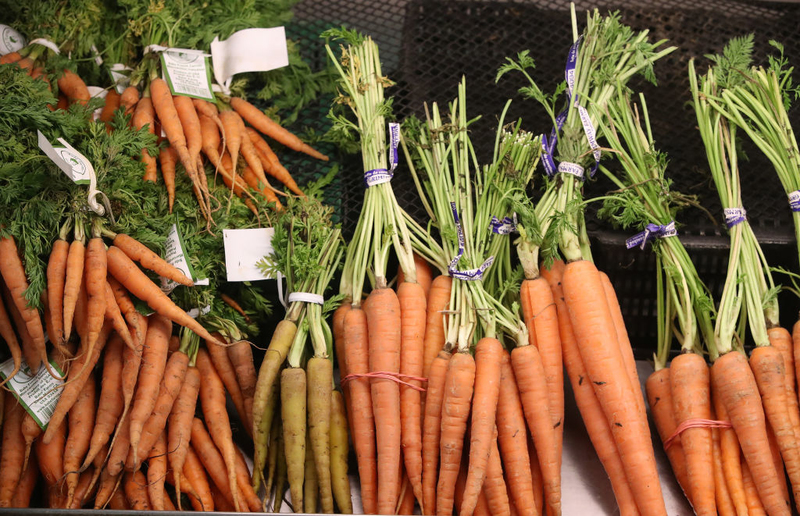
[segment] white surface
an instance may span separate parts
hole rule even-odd
[[[229,80],[236,74],[247,72],[267,71],[288,66],[288,52],[284,27],[273,28],[252,28],[239,31],[230,36],[227,40],[221,41],[216,37],[210,45],[215,79],[220,85],[229,84]]]
[[[274,279],[263,275],[257,264],[266,256],[273,253],[271,242],[274,232],[274,228],[256,228],[248,229],[223,230],[223,238],[228,282],[253,281],[268,279]]]

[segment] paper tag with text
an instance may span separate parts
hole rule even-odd
[[[132,72],[132,68],[120,63],[115,63],[108,68],[108,71],[117,93],[122,94],[129,84],[130,80],[130,73]]]
[[[195,285],[202,286],[208,285],[209,281],[207,278],[199,280],[195,277],[193,270],[185,252],[185,246],[177,224],[173,224],[167,237],[165,247],[165,254],[164,259],[182,272],[193,281]],[[180,284],[169,279],[161,277],[161,288],[164,293],[169,294]]]
[[[0,24],[0,55],[4,55],[21,50],[27,44],[25,39],[18,31],[7,25]]]
[[[105,99],[109,90],[100,87],[94,86],[88,86],[87,88],[92,99],[94,97]],[[98,120],[102,112],[103,108],[99,107],[93,112],[92,116],[94,121]]]
[[[57,140],[64,147],[54,147],[40,131],[37,131],[38,135],[38,144],[41,150],[72,180],[77,184],[90,184],[92,175],[94,174],[93,168],[87,158],[70,146],[62,137]]]
[[[225,251],[225,259],[227,275],[227,281],[241,282],[246,281],[255,281],[275,278],[271,276],[265,276],[257,266],[258,262],[268,255],[274,252],[271,242],[274,232],[274,228],[255,228],[253,229],[243,229],[223,230],[223,239]]]
[[[20,370],[5,384],[11,391],[25,409],[42,429],[45,429],[54,411],[62,392],[61,387],[65,381],[53,378],[43,363],[34,376],[23,358]],[[14,368],[13,358],[0,364],[0,376],[4,381],[13,372]],[[50,363],[53,369],[59,376],[65,375],[56,365],[51,358]]]
[[[171,48],[161,52],[161,60],[165,79],[174,95],[180,95],[212,101],[214,99],[211,86],[211,79],[207,55],[200,51],[185,49],[175,49]]]
[[[284,27],[252,28],[239,31],[230,36],[226,41],[220,41],[216,37],[210,46],[212,57],[214,76],[218,84],[222,85],[227,83],[231,77],[238,73],[266,71],[288,66],[288,51]]]

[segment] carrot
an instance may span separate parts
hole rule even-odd
[[[237,378],[237,374],[230,359],[226,349],[227,346],[215,344],[212,342],[206,342],[206,348],[213,364],[234,404],[242,422],[246,425],[248,421],[247,413],[244,403],[244,399]],[[220,334],[215,332],[212,335],[220,341],[224,340]]]
[[[105,300],[106,302],[105,317],[111,321],[116,332],[130,349],[135,349],[136,345],[131,334],[119,307],[115,299],[113,291],[109,283],[105,281]]]
[[[467,419],[469,415],[475,377],[475,361],[469,353],[459,352],[452,355],[448,363],[442,407],[440,449],[441,451],[439,477],[436,496],[436,514],[450,514],[453,509],[453,501],[454,483],[456,479],[461,459],[464,437],[467,427]]]
[[[651,374],[646,381],[646,391],[648,402],[656,428],[662,442],[665,443],[675,432],[677,425],[673,409],[673,403],[670,378],[671,374],[669,368],[663,368]],[[691,491],[689,482],[687,477],[686,460],[683,449],[681,435],[676,435],[671,444],[665,450],[676,478],[687,499],[691,500]],[[736,450],[738,461],[738,444]]]
[[[87,336],[86,353],[91,354],[96,344],[104,323],[107,306],[106,298],[107,280],[107,263],[105,245],[101,237],[97,236],[89,240],[85,257],[86,261],[84,279],[87,298],[86,332]]]
[[[730,352],[717,359],[712,368],[712,381],[737,435],[760,499],[769,514],[791,514],[782,495],[777,472],[771,459],[764,412],[755,379],[744,355],[737,352]]]
[[[130,115],[134,111],[135,107],[139,100],[139,93],[138,89],[134,86],[128,86],[123,92],[120,96],[120,106],[124,108],[125,112],[125,115]]]
[[[26,411],[23,417],[21,425],[21,430],[25,443],[23,469],[26,469],[28,464],[31,450],[36,439],[44,432],[32,415]]]
[[[47,296],[51,314],[51,324],[53,328],[53,333],[49,335],[51,341],[59,344],[64,341],[64,321],[63,314],[64,292],[67,267],[67,263],[70,245],[65,239],[59,238],[53,244],[47,268]],[[8,341],[4,334],[1,335]]]
[[[261,512],[262,508],[261,501],[255,492],[251,484],[251,474],[241,450],[237,446],[236,451],[236,463],[237,479],[240,496],[242,496],[247,507],[252,512]]]
[[[159,389],[152,412],[147,418],[143,427],[139,443],[138,452],[132,449],[128,456],[127,467],[136,470],[140,465],[135,459],[148,456],[150,451],[157,441],[160,435],[164,433],[165,427],[176,397],[177,397],[186,374],[190,358],[184,352],[175,352],[168,358],[160,384]]]
[[[311,357],[306,364],[308,380],[308,431],[313,449],[320,494],[320,505],[323,513],[334,513],[334,507],[331,478],[330,447],[331,406],[333,379],[333,361],[323,357]],[[287,469],[289,464],[287,455]]]
[[[404,472],[400,475],[403,481],[401,492],[401,497],[398,503],[398,508],[395,514],[402,515],[414,515],[415,499],[412,488],[410,486],[410,482]]]
[[[64,475],[63,461],[66,439],[67,428],[66,425],[60,425],[54,433],[54,437],[49,443],[45,443],[42,439],[37,440],[34,445],[39,469],[49,488],[56,488],[61,491],[61,481]]]
[[[220,452],[214,443],[205,426],[201,420],[197,418],[193,418],[190,431],[191,439],[191,446],[187,455],[187,464],[188,462],[188,454],[195,455],[200,461],[209,475],[214,485],[216,485],[226,501],[233,505],[234,496],[231,490],[231,486],[228,482],[226,464]]]
[[[63,93],[67,98],[70,104],[76,102],[85,106],[91,98],[91,96],[86,85],[80,76],[69,70],[65,69],[57,81],[59,91]]]
[[[91,468],[90,469],[80,474],[77,486],[76,487],[74,495],[71,500],[68,498],[65,508],[72,509],[79,509],[83,506],[85,501],[90,497],[93,487],[93,479],[95,475],[95,471]]]
[[[747,497],[748,515],[755,516],[767,515],[758,493],[756,486],[749,469],[746,460],[742,460],[743,483]]]
[[[104,105],[98,119],[106,124],[108,131],[111,128],[110,124],[113,119],[115,111],[120,107],[121,97],[115,88],[111,88],[106,95]]]
[[[133,511],[149,511],[151,507],[146,487],[147,483],[146,476],[140,471],[134,472],[126,472],[124,476],[124,485],[125,495]]]
[[[67,97],[63,95],[64,94],[59,92],[58,97],[58,101],[56,105],[56,109],[60,110],[64,110],[68,108],[69,104]],[[52,110],[52,105],[48,105],[51,109]]]
[[[348,472],[348,433],[346,413],[342,393],[334,389],[331,400],[331,428],[330,433],[331,477],[333,496],[341,514],[352,514],[353,510]]]
[[[736,511],[726,483],[721,458],[721,448],[718,428],[712,428],[713,459],[714,477],[716,504],[719,514],[723,516],[729,515],[732,516],[736,515]]]
[[[36,462],[33,461],[28,463],[17,486],[9,507],[16,508],[29,508],[32,495],[39,478],[39,471]]]
[[[346,314],[351,310],[352,304],[349,299],[345,299],[334,312],[332,319],[332,329],[334,348],[334,352],[341,379],[347,378],[349,372],[346,361],[345,344],[345,322]],[[341,382],[341,387],[344,399],[347,414],[352,414],[353,409],[350,401],[349,382]],[[351,436],[353,432],[352,421],[352,416],[347,419]]]
[[[297,328],[293,322],[283,319],[276,327],[260,367],[253,407],[253,436],[255,448],[254,455],[254,469],[256,473],[254,480],[254,488],[259,488],[267,456],[267,446],[273,418],[273,410],[267,410],[270,405],[270,399],[275,400],[275,382],[279,370],[285,359],[294,338]]]
[[[455,487],[454,502],[456,514],[460,514],[463,500],[463,494],[466,483],[468,464],[466,460],[462,460],[462,461],[456,481]]]
[[[227,354],[235,370],[236,378],[244,400],[244,405],[246,416],[245,423],[248,433],[252,432],[253,422],[253,406],[255,395],[257,379],[257,374],[253,357],[251,345],[248,341],[241,340],[230,344],[227,348]]]
[[[159,120],[170,144],[176,151],[182,164],[192,178],[196,173],[196,161],[189,153],[185,136],[181,121],[168,85],[163,79],[155,78],[150,83],[150,91],[152,99],[152,103]]]
[[[0,337],[6,343],[13,360],[14,368],[4,381],[0,382],[0,386],[4,385],[13,377],[18,373],[21,367],[22,351],[11,321],[9,314],[6,310],[2,297],[0,300]],[[10,310],[15,311],[14,306],[10,306]]]
[[[22,343],[21,351],[26,363],[32,363],[34,364],[42,362],[32,341],[32,337],[28,331],[26,324],[22,315],[16,307],[10,291],[3,285],[2,294],[5,304],[9,306],[10,314],[16,328],[20,335],[20,339]]]
[[[726,484],[737,514],[747,515],[747,497],[743,483],[741,458],[741,451],[735,431],[730,428],[720,428],[720,440],[721,462]],[[716,387],[712,386],[712,400],[714,405],[716,420],[729,422],[727,411],[716,391]]]
[[[550,412],[555,432],[557,458],[560,466],[562,452],[564,404],[562,350],[557,310],[549,284],[544,278],[540,277],[536,279],[527,279],[523,281],[520,291],[521,303],[529,333],[530,343],[537,346],[545,375]]]
[[[71,334],[75,307],[78,299],[78,295],[83,279],[85,248],[83,237],[79,235],[79,231],[76,227],[76,237],[70,245],[67,263],[64,290],[63,315],[64,319],[63,324],[64,340],[68,340]]]
[[[431,268],[429,263],[422,257],[415,253],[413,255],[416,268],[416,280],[423,288],[427,300],[433,279]],[[401,266],[398,266],[397,279],[396,283],[399,285],[405,282],[405,275]]]
[[[623,359],[612,315],[600,276],[594,264],[584,259],[566,265],[562,282],[567,307],[583,361],[612,432],[639,510],[644,513],[666,514],[663,497],[658,479],[649,431],[639,409],[639,405]]]
[[[204,468],[198,456],[191,445],[189,446],[183,471],[185,480],[187,480],[199,497],[199,501],[204,512],[214,512],[214,501],[210,489],[209,481]]]
[[[303,486],[303,508],[308,514],[318,513],[318,505],[319,485],[314,462],[313,448],[310,441],[310,435],[306,433],[305,457],[304,472],[305,476]]]
[[[169,212],[172,213],[175,197],[175,185],[176,171],[177,155],[172,147],[168,146],[160,149],[159,160],[161,167],[162,175],[168,194],[168,200]]]
[[[172,471],[181,472],[185,463],[188,446],[191,438],[193,420],[196,408],[201,379],[198,369],[192,365],[188,368],[179,392],[168,418],[167,430],[169,461]],[[175,475],[176,491],[180,494],[180,475]],[[178,497],[178,509],[182,510],[180,497]]]
[[[193,102],[191,98],[184,96],[172,96],[174,106],[181,123],[187,145],[188,152],[191,159],[196,162],[199,157],[202,146],[202,138],[199,118]]]
[[[134,329],[135,342],[137,346],[143,343],[145,339],[146,328],[144,326],[144,316],[139,313],[131,300],[127,291],[113,276],[109,276],[107,280],[112,289],[115,300],[121,312],[130,326]]]
[[[247,184],[251,188],[257,191],[263,195],[267,202],[274,203],[276,211],[280,211],[282,209],[282,205],[275,193],[273,188],[269,182],[260,180],[250,166],[246,166],[242,172],[241,177]]]
[[[428,377],[431,365],[445,344],[444,323],[445,315],[441,312],[446,310],[449,304],[452,285],[452,277],[444,275],[439,275],[432,282],[427,301],[427,315],[424,342],[423,377]]]
[[[532,484],[534,496],[534,506],[537,514],[545,514],[546,510],[545,506],[544,485],[543,476],[539,464],[539,460],[532,437],[528,431],[528,440],[529,462],[531,466],[531,470]]]
[[[124,252],[125,255],[132,260],[139,263],[145,268],[153,271],[161,276],[186,286],[193,286],[194,284],[192,280],[186,276],[183,272],[167,262],[140,242],[125,234],[120,233],[115,236],[113,242],[114,246]]]
[[[112,331],[112,324],[106,321],[100,332],[95,345],[90,353],[86,351],[79,354],[72,365],[68,376],[69,380],[64,384],[63,389],[43,437],[44,444],[48,444],[62,423],[67,414],[79,397],[84,385],[88,380]]]
[[[130,507],[124,495],[123,489],[117,489],[122,478],[121,476],[117,477],[110,475],[105,468],[101,473],[94,505],[94,509],[103,509],[107,505],[111,508],[116,510],[118,508],[129,511]]]
[[[444,398],[446,377],[451,356],[449,351],[441,350],[433,362],[428,373],[427,393],[423,423],[422,451],[423,467],[423,504],[424,514],[436,514],[436,488],[438,481],[439,455],[441,436],[442,407]],[[353,400],[355,408],[356,401],[354,396]]]
[[[167,360],[168,343],[172,330],[171,320],[154,313],[149,323],[135,394],[131,411],[130,428],[130,446],[133,453],[133,464],[138,465],[138,449],[145,423],[153,411],[164,374]]]
[[[209,432],[224,458],[228,473],[229,482],[234,498],[234,505],[238,511],[241,505],[238,494],[235,467],[235,454],[229,418],[226,409],[226,400],[224,386],[213,366],[206,351],[202,349],[198,352],[196,365],[203,379],[200,386],[200,398],[204,416],[207,423]]]
[[[280,432],[277,443],[277,463],[275,475],[275,494],[273,502],[273,512],[280,512],[281,507],[286,487],[285,485],[287,472],[286,471],[286,462],[283,447],[282,433]]]
[[[496,436],[497,432],[495,431],[495,438],[490,440],[490,453],[486,470],[486,481],[483,487],[486,497],[486,501],[491,515],[505,515],[510,516],[510,504],[504,479],[501,461],[497,444]],[[465,514],[462,509],[462,514]]]
[[[0,65],[6,64],[10,64],[18,62],[22,57],[20,53],[16,51],[0,56]]]
[[[140,130],[145,127],[150,134],[155,134],[155,114],[153,104],[150,97],[146,96],[140,99],[137,104],[132,119],[132,125],[135,129]],[[147,149],[141,149],[141,160],[145,167],[145,173],[143,179],[146,181],[157,182],[157,163],[155,157],[150,155]]]
[[[96,413],[95,379],[93,374],[90,374],[81,391],[79,397],[69,412],[68,425],[68,434],[63,457],[63,467],[66,475],[65,480],[67,488],[67,506],[71,505],[74,499],[79,480],[79,469],[89,448],[93,428],[95,423]]]
[[[469,468],[461,515],[466,516],[473,513],[486,476],[490,453],[500,453],[491,450],[497,447],[496,439],[491,436],[495,432],[496,412],[498,404],[503,347],[496,338],[482,338],[475,347],[475,359],[476,369],[470,435]],[[505,483],[502,488],[505,494]]]
[[[317,159],[328,161],[328,157],[322,154],[303,142],[296,136],[272,120],[256,107],[245,100],[234,96],[231,100],[231,106],[240,116],[257,130],[284,145],[294,150],[305,153]]]
[[[4,395],[5,399],[4,403],[2,443],[0,450],[0,507],[10,507],[15,492],[24,472],[23,467],[24,440],[21,431],[21,426],[24,409],[8,390]]]
[[[221,145],[219,128],[215,123],[213,118],[203,115],[199,117],[202,139],[202,150],[211,162],[212,166],[217,168],[221,166],[221,158],[219,149]]]
[[[311,396],[307,395],[308,390],[306,373],[304,369],[297,367],[288,367],[281,372],[281,409],[283,432],[283,439],[287,472],[287,476],[293,508],[299,512],[303,512],[303,484],[305,477],[305,453],[307,427],[306,422],[307,403]]]
[[[168,467],[166,433],[162,432],[157,439],[148,456],[147,483],[148,496],[151,501],[153,510],[160,511],[166,510],[165,501],[168,497],[165,491],[164,485],[167,474]]]
[[[272,490],[278,461],[278,440],[282,438],[281,418],[275,418],[270,432],[269,441],[269,445],[267,463],[267,475],[264,484],[265,492],[268,498]],[[307,451],[312,448],[307,444]],[[254,477],[258,474],[257,469],[254,473]],[[313,472],[316,468],[310,467]],[[283,454],[282,448],[280,453]],[[313,456],[311,460],[313,461]]]
[[[520,514],[538,514],[538,509],[535,505],[532,486],[532,479],[526,435],[527,429],[520,397],[509,354],[506,350],[502,350],[498,401],[496,419],[498,434],[498,443],[505,470],[507,485],[514,504]]]
[[[247,164],[258,179],[265,184],[268,184],[262,160],[252,141],[246,133],[246,128],[242,119],[237,115],[238,128],[241,141],[240,151],[242,156]]]
[[[421,378],[423,372],[424,339],[426,316],[426,299],[424,287],[419,283],[404,282],[398,286],[397,296],[400,306],[401,328],[400,374]],[[405,467],[407,476],[416,499],[423,501],[422,484],[422,476],[421,433],[422,429],[421,392],[409,385],[400,385],[401,440]],[[421,388],[421,382],[412,380],[407,382]]]
[[[43,362],[52,376],[59,378],[52,370],[47,359],[46,346],[43,327],[38,310],[29,307],[25,292],[28,288],[28,283],[23,265],[18,253],[17,245],[13,237],[0,238],[0,273],[10,293],[15,306],[25,323],[26,328],[31,337],[31,342],[35,351],[36,361],[28,362],[28,366],[34,374],[38,371],[39,364]]]
[[[109,449],[106,468],[112,476],[117,476],[122,472],[125,466],[127,457],[130,450],[130,431],[131,411],[124,411],[123,415]]]
[[[793,353],[793,343],[791,334],[783,327],[776,327],[768,329],[768,334],[771,345],[780,351],[783,359],[785,386],[786,384],[786,399],[788,404],[789,416],[796,435],[800,435],[800,408],[798,405],[798,399],[796,395],[795,367]]]
[[[295,181],[289,172],[280,162],[274,152],[258,132],[251,128],[247,128],[247,135],[261,159],[264,171],[269,174],[287,187],[294,193],[300,196],[304,196],[304,194]]]
[[[192,100],[195,108],[199,115],[208,117],[213,118],[219,115],[219,111],[214,103],[201,99],[194,98]]]
[[[172,302],[167,295],[144,274],[123,251],[119,250],[115,245],[108,249],[108,271],[134,295],[149,305],[154,311],[180,325],[188,328],[204,339],[218,342],[194,319]]]
[[[230,154],[232,162],[231,172],[235,175],[237,166],[242,139],[242,135],[240,127],[240,118],[235,111],[228,110],[220,112],[219,118],[222,123],[226,137],[226,151]]]

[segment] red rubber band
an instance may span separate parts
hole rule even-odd
[[[403,385],[407,386],[420,392],[426,392],[425,388],[415,385],[403,380],[404,379],[415,381],[426,382],[427,378],[412,376],[398,373],[390,372],[377,371],[361,374],[350,374],[344,377],[341,381],[342,385],[349,381],[360,378],[369,378],[386,379],[391,380]]]
[[[667,450],[681,433],[691,428],[731,428],[732,424],[727,421],[712,420],[699,418],[691,419],[686,420],[679,425],[678,426],[670,437],[665,440],[664,445],[664,449]]]

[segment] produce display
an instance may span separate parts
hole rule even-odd
[[[391,514],[561,515],[571,492],[562,486],[566,406],[576,406],[622,515],[667,515],[655,446],[663,446],[674,476],[696,515],[790,514],[800,510],[800,320],[791,331],[780,326],[779,301],[799,290],[800,271],[771,268],[746,212],[741,141],[746,137],[768,158],[788,198],[800,249],[800,151],[787,113],[799,92],[780,41],[765,64],[753,64],[754,34],[733,38],[720,53],[690,60],[687,71],[699,138],[730,240],[726,280],[716,299],[680,239],[682,209],[699,201],[673,188],[666,155],[657,144],[641,82],[657,83],[659,63],[677,48],[623,24],[618,12],[571,12],[563,82],[548,92],[531,51],[522,49],[497,64],[496,81],[518,83],[518,96],[497,113],[471,112],[469,75],[446,87],[457,92],[450,102],[425,102],[421,116],[395,117],[392,78],[384,74],[379,48],[370,36],[345,27],[325,30],[316,43],[329,60],[314,71],[281,27],[290,21],[293,1],[159,2],[148,0],[47,0],[14,5],[0,19],[0,417],[0,512],[27,508]],[[628,233],[630,253],[654,253],[658,336],[650,377],[640,378],[615,286],[594,263],[587,222],[593,204],[600,220]],[[364,179],[358,221],[345,226],[324,195],[344,174]],[[313,102],[330,104],[324,136],[296,125]],[[532,127],[509,114],[512,101],[545,110],[549,127]],[[472,126],[481,116],[494,124],[491,155],[479,154]],[[404,204],[395,174],[408,176],[421,217]],[[290,157],[307,156],[315,179],[299,182]],[[585,197],[587,180],[607,184],[606,195]]]

